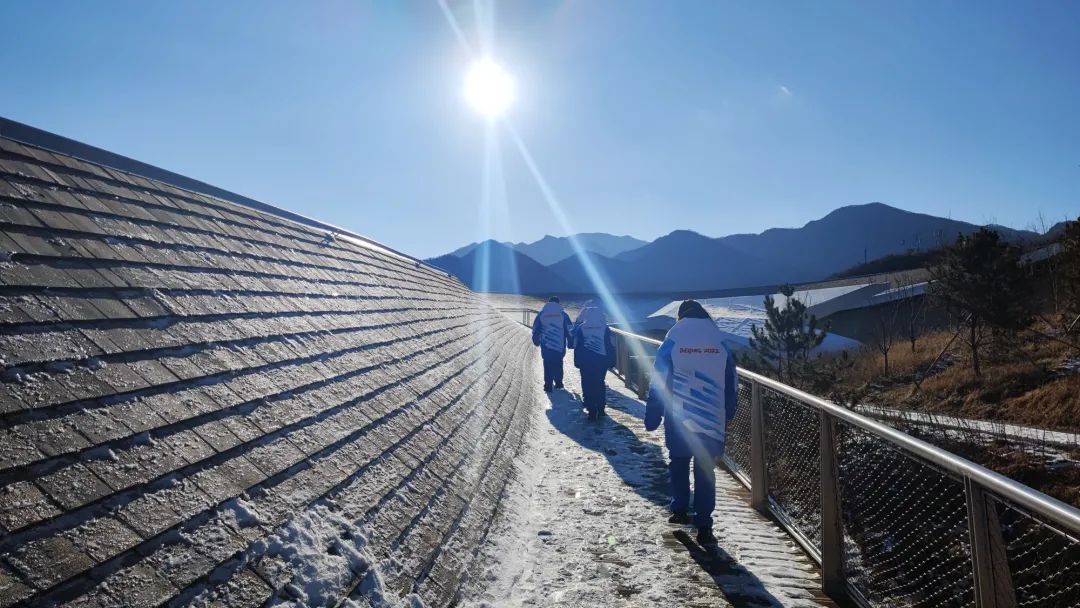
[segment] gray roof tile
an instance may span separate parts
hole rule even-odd
[[[44,589],[78,574],[95,565],[94,561],[69,540],[60,536],[52,536],[30,541],[24,544],[8,558],[13,567],[37,588]]]
[[[80,464],[76,464],[70,467],[58,470],[39,479],[35,482],[49,494],[51,498],[65,509],[73,509],[111,494],[111,489],[86,467]]]
[[[132,608],[150,608],[159,605],[176,594],[177,590],[167,579],[145,562],[140,562],[115,574],[107,579],[108,592],[115,597],[123,598],[123,605]]]
[[[15,604],[20,601],[33,595],[34,590],[23,582],[13,570],[3,563],[0,563],[0,608],[6,608]]]
[[[61,512],[55,503],[49,499],[31,481],[19,481],[8,484],[0,491],[0,527],[13,532],[26,526],[60,514]]]
[[[107,515],[90,519],[65,533],[65,537],[69,538],[75,545],[93,559],[102,562],[133,548],[144,540],[136,532],[115,517]]]
[[[400,573],[393,588],[412,588],[410,576],[427,577],[418,588],[435,605],[451,601],[461,564],[437,557],[436,544],[449,537],[464,554],[473,550],[495,509],[498,491],[470,492],[474,480],[458,474],[466,457],[472,470],[496,460],[493,444],[522,438],[509,432],[512,407],[487,405],[478,389],[480,351],[496,356],[501,367],[516,368],[528,340],[445,274],[341,239],[325,242],[325,232],[266,212],[0,138],[0,250],[16,253],[0,266],[0,367],[0,608],[8,597],[91,606],[148,605],[167,602],[228,606],[259,605],[291,580],[295,569],[266,554],[264,538],[305,510],[329,500],[344,515],[377,529],[371,551],[386,552],[391,538],[418,571]],[[447,535],[468,501],[483,503],[468,511],[469,534]],[[261,514],[257,523],[238,516],[239,497]],[[478,336],[490,331],[516,335],[478,347]],[[484,425],[463,424],[475,414]],[[343,599],[355,583],[339,590]]]
[[[90,447],[91,443],[72,427],[58,419],[30,421],[15,428],[15,432],[19,434],[25,443],[33,445],[46,456],[53,456],[67,453]]]

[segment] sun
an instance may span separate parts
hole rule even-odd
[[[514,101],[515,93],[514,83],[510,75],[491,59],[487,58],[474,62],[470,67],[466,75],[464,87],[464,93],[466,100],[473,109],[486,118],[491,119],[497,118],[504,114]]]

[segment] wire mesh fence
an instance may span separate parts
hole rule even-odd
[[[751,418],[750,411],[751,407],[752,387],[751,382],[740,379],[737,390],[737,399],[738,405],[735,416],[728,424],[726,431],[725,453],[730,467],[743,476],[748,480],[751,470],[750,449],[751,433]]]
[[[820,432],[818,411],[812,407],[770,389],[761,388],[761,399],[765,417],[765,451],[769,497],[774,504],[777,516],[788,521],[813,546],[820,550],[821,520],[821,505],[819,456]]]
[[[843,422],[838,424],[838,472],[840,489],[843,573],[846,581],[870,604],[892,606],[968,606],[974,603],[974,584],[965,493],[962,481],[899,451],[869,432]]]
[[[995,507],[991,510],[997,518],[1013,594],[1011,606],[1049,607],[1080,606],[1080,539],[1048,521],[995,495],[989,502]]]

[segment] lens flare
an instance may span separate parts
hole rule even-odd
[[[505,70],[488,57],[477,61],[470,67],[466,76],[464,88],[465,99],[474,110],[489,120],[501,117],[512,104],[515,98],[515,89],[513,80]]]

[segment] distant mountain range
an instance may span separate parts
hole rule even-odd
[[[452,253],[426,260],[432,265],[451,273],[472,289],[476,291],[503,293],[562,293],[577,292],[578,288],[549,268],[517,250],[513,246],[492,240],[471,244],[462,255]]]
[[[540,240],[530,243],[521,243],[499,242],[498,244],[517,250],[543,265],[551,265],[561,261],[575,254],[573,246],[569,237],[558,237],[547,235]],[[618,236],[605,233],[582,233],[575,235],[578,245],[587,252],[607,257],[613,257],[624,252],[644,246],[648,242],[629,236]],[[466,255],[481,243],[472,243],[449,253],[459,257]]]
[[[617,293],[690,292],[819,280],[866,261],[912,250],[933,249],[980,228],[975,224],[902,210],[880,203],[842,207],[799,228],[773,228],[758,234],[738,234],[715,238],[680,229],[649,243],[631,237],[592,233],[576,236],[591,265]],[[591,293],[596,291],[585,263],[575,254],[568,238],[548,236],[533,243],[475,243],[427,262],[453,274],[474,289],[498,292],[541,293]],[[1037,233],[998,226],[991,226],[1012,242],[1036,242],[1041,238]],[[486,254],[487,273],[479,271]],[[480,278],[488,276],[486,285]]]

